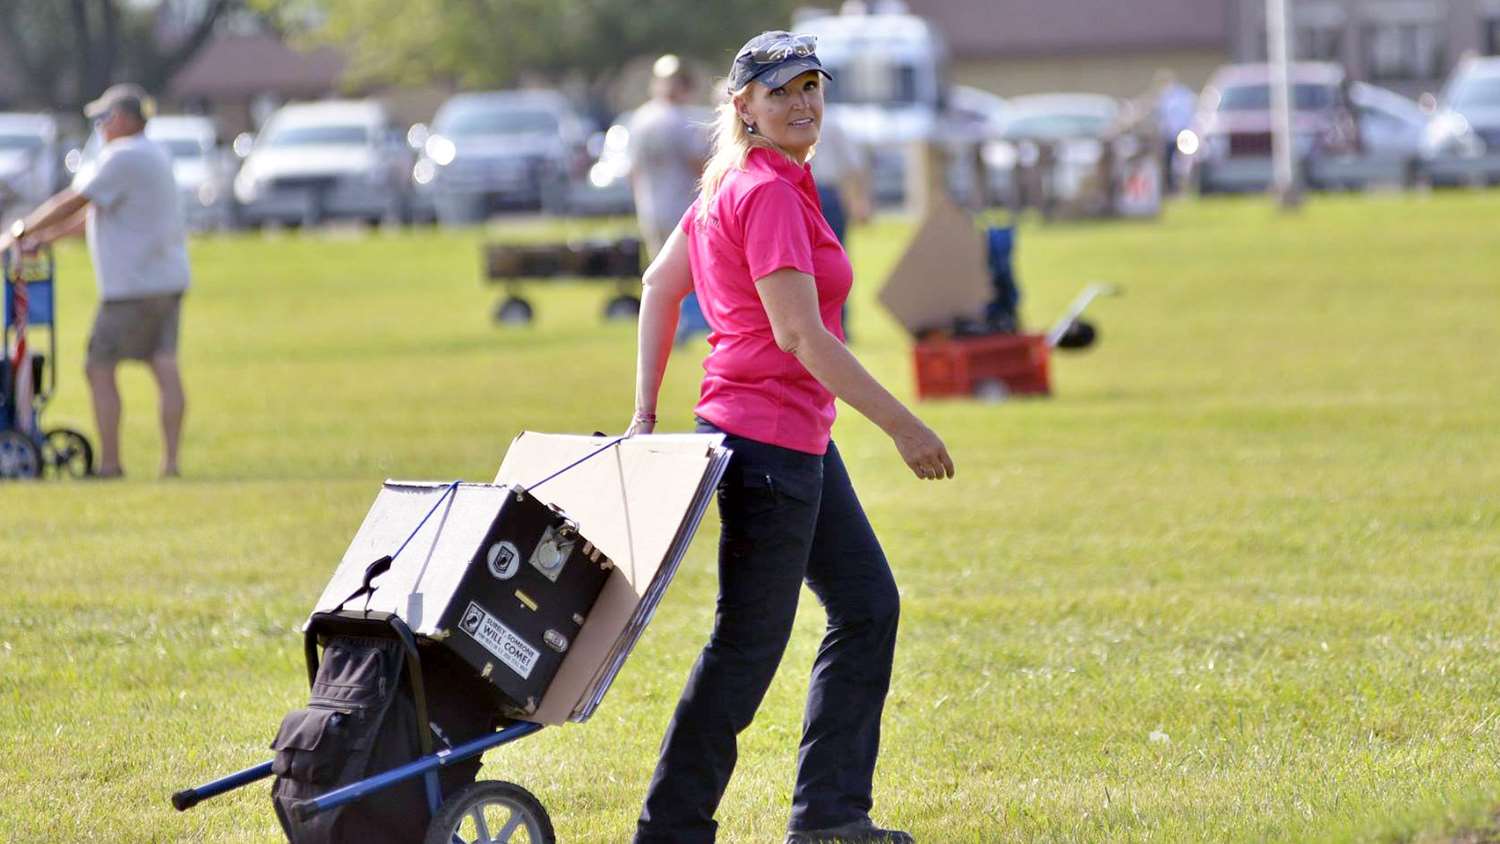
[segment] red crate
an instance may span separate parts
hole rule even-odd
[[[946,337],[919,341],[913,349],[918,397],[922,399],[942,397],[1022,395],[1049,395],[1049,348],[1043,335],[1019,334],[956,338]]]

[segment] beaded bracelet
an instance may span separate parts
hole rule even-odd
[[[638,411],[635,413],[634,420],[645,423],[654,424],[658,421],[655,413]]]

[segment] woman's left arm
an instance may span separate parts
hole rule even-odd
[[[687,237],[680,227],[674,229],[661,250],[643,275],[643,289],[638,328],[638,346],[635,411],[626,435],[651,433],[654,429],[657,400],[665,369],[670,356],[678,322],[681,303],[693,287]]]
[[[885,431],[893,440],[903,459],[918,478],[928,479],[952,478],[954,474],[954,464],[942,440],[874,378],[848,349],[824,325],[820,315],[815,283],[813,276],[785,267],[757,280],[757,289],[770,321],[775,341],[780,349],[792,355],[826,388]]]

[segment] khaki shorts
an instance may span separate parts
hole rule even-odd
[[[95,319],[87,350],[87,365],[112,364],[124,360],[148,361],[159,356],[174,356],[177,350],[181,293],[170,294],[123,300],[102,302]]]

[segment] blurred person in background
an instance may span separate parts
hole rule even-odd
[[[159,474],[166,478],[179,475],[178,451],[186,403],[177,358],[181,301],[190,281],[185,229],[170,155],[143,134],[154,108],[148,95],[140,86],[119,83],[85,107],[85,115],[95,122],[105,143],[95,168],[71,187],[60,191],[18,222],[0,240],[0,249],[35,250],[57,239],[85,229],[100,294],[100,304],[90,336],[85,367],[101,444],[98,477],[110,478],[123,476],[119,447],[119,431],[122,408],[116,377],[117,363],[127,359],[147,362],[159,388],[159,418],[164,442]]]
[[[698,179],[709,154],[708,128],[697,121],[691,107],[695,84],[688,68],[675,54],[658,57],[653,66],[651,99],[635,111],[628,125],[628,158],[638,224],[650,255],[655,258],[697,193]],[[707,330],[695,295],[691,294],[683,301],[676,341],[681,342],[693,334]]]
[[[850,223],[861,224],[867,222],[871,215],[868,161],[862,151],[835,120],[827,120],[821,125],[816,157],[810,162],[824,216],[840,243],[847,246],[847,231]]]
[[[840,244],[847,247],[848,223],[862,224],[868,221],[871,211],[868,162],[863,152],[836,120],[825,120],[820,127],[820,135],[812,168],[823,215]],[[847,302],[842,312],[846,343],[850,335]]]
[[[1163,153],[1162,167],[1165,191],[1170,194],[1177,189],[1175,169],[1178,135],[1189,127],[1193,119],[1197,98],[1195,93],[1176,79],[1175,74],[1165,68],[1155,72],[1150,103]]]
[[[627,435],[651,434],[681,299],[696,288],[711,330],[700,399],[695,409],[699,432],[722,432],[733,456],[717,493],[720,513],[719,585],[714,628],[690,675],[666,733],[637,827],[636,844],[713,842],[718,828],[714,816],[737,760],[737,735],[751,723],[789,642],[804,581],[823,605],[828,622],[809,685],[786,843],[867,842],[911,843],[910,834],[877,827],[870,817],[882,713],[891,678],[900,600],[887,560],[831,437],[837,397],[882,428],[916,478],[935,480],[953,476],[954,464],[942,440],[873,378],[842,342],[841,309],[854,279],[847,255],[822,215],[808,162],[820,138],[824,72],[812,37],[776,31],[754,37],[735,55],[714,129],[714,143],[697,198],[644,275],[640,315],[636,410]]]

